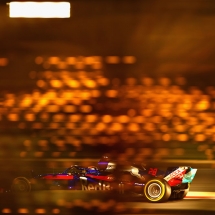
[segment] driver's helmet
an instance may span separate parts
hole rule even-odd
[[[98,171],[97,167],[93,166],[89,166],[87,169],[87,173],[94,174],[98,172]]]
[[[103,156],[99,162],[98,163],[98,169],[102,171],[111,171],[115,169],[116,168],[116,164],[113,162],[109,160],[111,159],[107,156]]]

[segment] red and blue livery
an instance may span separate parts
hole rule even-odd
[[[35,190],[51,190],[55,189],[68,190],[97,191],[117,191],[118,194],[131,196],[133,194],[144,197],[148,202],[164,202],[172,199],[179,200],[184,198],[189,191],[191,183],[196,175],[197,170],[188,166],[169,167],[164,171],[158,168],[132,164],[120,165],[114,162],[109,161],[107,157],[103,157],[99,162],[97,166],[84,167],[78,165],[74,165],[68,168],[64,171],[60,173],[43,174],[34,176],[32,178],[20,177],[16,177],[13,181],[11,187],[11,192],[29,192]]]

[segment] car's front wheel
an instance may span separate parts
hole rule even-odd
[[[164,202],[168,200],[171,194],[171,188],[170,186],[165,180],[157,178],[158,179],[152,179],[147,182],[144,187],[144,195],[148,201],[153,202]]]
[[[12,192],[30,192],[31,190],[31,185],[28,179],[24,177],[18,177],[14,179],[12,183],[11,188]]]

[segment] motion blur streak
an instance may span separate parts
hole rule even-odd
[[[184,198],[189,199],[215,199],[215,192],[189,192],[187,196]]]

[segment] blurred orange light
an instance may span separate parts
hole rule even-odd
[[[43,58],[40,56],[39,56],[35,58],[35,63],[38,64],[42,64],[43,62]]]
[[[118,93],[118,91],[116,90],[107,90],[106,92],[106,96],[112,98],[117,97]]]
[[[84,105],[80,106],[80,108],[81,112],[86,113],[87,113],[91,112],[92,108],[90,105]]]
[[[136,61],[136,57],[132,56],[124,56],[122,59],[123,63],[128,64],[134,64]]]
[[[118,64],[120,62],[120,58],[117,56],[110,56],[106,57],[106,62],[110,64]]]
[[[45,214],[46,212],[46,210],[42,208],[37,208],[35,211],[36,214]]]
[[[28,113],[25,115],[25,119],[28,121],[35,121],[35,115],[32,113]]]
[[[96,126],[96,128],[98,131],[102,131],[106,129],[106,124],[104,123],[98,123]]]
[[[125,115],[122,115],[118,117],[118,121],[121,123],[127,123],[131,120],[130,119],[129,117]]]
[[[74,57],[68,57],[67,56],[66,61],[69,65],[73,65],[76,64],[76,58]]]
[[[113,119],[111,115],[105,115],[102,117],[102,121],[105,123],[110,123]]]
[[[38,80],[37,82],[37,86],[41,88],[45,87],[46,85],[46,83],[42,80]]]
[[[93,80],[88,79],[84,81],[84,85],[89,88],[95,88],[97,85],[95,81]]]
[[[98,119],[97,115],[87,115],[86,117],[86,121],[89,122],[94,122]]]
[[[111,127],[111,130],[116,131],[121,131],[123,128],[122,124],[118,123],[113,123]]]
[[[19,119],[19,114],[17,113],[11,113],[8,115],[8,119],[11,121],[18,121]]]
[[[128,126],[128,130],[134,132],[138,132],[140,129],[139,125],[136,123],[130,123]]]
[[[60,108],[58,105],[48,105],[46,108],[47,113],[48,112],[53,112],[51,113],[55,112],[58,112]]]
[[[0,66],[6,66],[8,63],[8,59],[6,58],[0,58]]]
[[[50,56],[48,60],[49,64],[58,64],[60,61],[59,57],[52,56],[51,58]]]
[[[67,81],[67,85],[72,88],[76,88],[80,87],[80,82],[76,80],[72,79]]]
[[[63,106],[64,113],[65,112],[76,112],[76,107],[73,105],[67,105]]]

